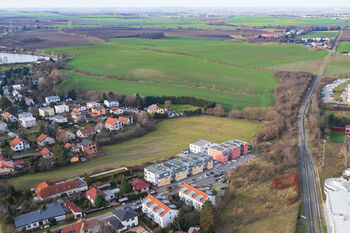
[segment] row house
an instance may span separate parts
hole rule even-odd
[[[65,220],[66,216],[66,212],[62,206],[59,202],[53,202],[55,203],[51,203],[47,204],[45,209],[35,211],[15,217],[14,218],[14,224],[17,230],[20,231],[26,231],[36,229],[43,226],[44,225],[49,225],[49,223],[50,219],[54,219],[58,222],[61,222]]]
[[[151,220],[158,224],[161,228],[165,228],[169,226],[174,220],[177,216],[178,214],[178,210],[177,210],[175,205],[171,205],[169,201],[167,200],[160,200],[152,195],[150,193],[147,197],[142,200],[142,212],[146,214]]]
[[[121,130],[122,128],[122,122],[115,118],[108,117],[106,121],[105,122],[105,128],[106,128],[111,131],[117,130]]]
[[[67,194],[69,196],[73,194],[74,193],[83,192],[87,190],[88,190],[88,188],[87,184],[84,180],[79,177],[73,179],[71,179],[56,183],[52,184],[52,183],[45,182],[45,181],[39,184],[34,190],[35,193],[33,194],[34,198],[34,200],[46,200],[46,199],[59,197],[63,194]]]
[[[37,142],[39,146],[44,147],[47,145],[50,145],[55,144],[55,139],[45,134],[41,134],[37,139]]]
[[[167,185],[171,183],[171,174],[168,168],[165,166],[161,164],[154,164],[144,168],[144,177],[146,181],[153,184],[158,186],[162,186]]]
[[[207,193],[192,186],[188,184],[185,184],[180,187],[179,192],[179,196],[181,200],[185,202],[185,204],[195,208],[195,209],[200,210],[205,202],[208,201],[212,202],[212,203],[215,207],[215,196]]]
[[[107,224],[111,226],[117,233],[126,231],[131,228],[138,226],[139,222],[138,221],[138,214],[128,206],[125,206],[125,207],[117,209],[112,212],[112,217],[108,218],[107,220]]]
[[[87,128],[83,128],[77,131],[77,133],[76,133],[79,138],[86,138],[90,135],[93,135],[97,133],[94,127],[85,127]]]
[[[190,144],[190,151],[193,153],[202,153],[207,154],[208,152],[208,148],[212,146],[213,144],[214,143],[204,140],[199,140],[195,142]]]
[[[55,115],[55,111],[54,108],[48,107],[41,107],[43,108],[39,108],[39,115],[42,117],[48,117],[53,116]]]
[[[8,159],[1,156],[0,157],[0,176],[3,175],[5,175],[15,173],[15,167],[14,162]]]
[[[25,140],[18,137],[17,137],[11,141],[10,144],[12,150],[16,152],[20,152],[22,151],[29,150],[30,148],[30,146],[29,142]]]
[[[104,100],[104,105],[109,108],[115,107],[119,107],[119,103],[117,99],[106,99],[108,100]]]
[[[69,131],[67,131],[62,129],[60,130],[59,130],[56,136],[56,139],[65,143],[71,141],[75,139],[76,137],[73,132]]]
[[[55,110],[56,114],[60,114],[64,113],[69,112],[69,108],[68,105],[64,104],[60,104],[62,105],[57,105],[55,106]]]
[[[47,105],[50,105],[52,103],[56,103],[60,102],[60,97],[58,96],[49,96],[45,98],[45,101]]]

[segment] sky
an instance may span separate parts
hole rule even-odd
[[[283,7],[281,8],[290,7],[308,8],[313,7],[317,8],[336,7],[350,8],[350,0],[0,0],[0,8],[107,8],[111,7],[115,8],[152,7]]]

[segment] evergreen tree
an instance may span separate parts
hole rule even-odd
[[[121,195],[122,195],[131,191],[132,190],[131,185],[127,182],[127,178],[124,176],[123,176],[121,181],[120,190]]]
[[[12,106],[12,102],[7,98],[3,96],[2,98],[1,96],[0,102],[0,106],[5,109]]]
[[[106,203],[105,197],[101,196],[103,195],[98,194],[96,197],[95,202],[95,207],[100,208],[98,207],[103,207]]]
[[[58,143],[56,143],[55,148],[55,156],[57,159],[58,164],[61,165],[66,165],[68,162],[68,154],[63,145]]]
[[[207,232],[211,232],[213,229],[216,223],[216,217],[217,215],[216,210],[212,203],[213,202],[207,201],[203,204],[200,214],[200,223],[201,229],[202,229]]]
[[[186,231],[188,227],[189,227],[185,217],[185,215],[184,211],[181,207],[178,213],[177,217],[175,217],[173,224],[175,229],[178,230],[182,231]]]

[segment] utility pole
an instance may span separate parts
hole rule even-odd
[[[322,165],[322,168],[324,166],[325,162],[325,153],[326,139],[324,139],[323,142],[324,142],[323,149]]]

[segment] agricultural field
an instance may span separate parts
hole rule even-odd
[[[337,78],[342,76],[343,77],[348,77],[350,74],[350,56],[341,54],[334,54],[331,58],[331,59],[326,69],[324,76],[327,77]]]
[[[313,31],[311,32],[310,32],[304,35],[300,35],[296,37],[299,38],[309,38],[307,37],[313,38],[317,38],[315,37],[319,38],[321,37],[328,38],[333,38],[337,37],[337,36],[339,32],[340,31]]]
[[[305,25],[303,26],[314,25],[327,26],[336,24],[340,26],[350,26],[350,19],[338,19],[327,17],[303,17],[281,16],[234,16],[224,22],[234,25],[252,26],[257,27],[276,26],[280,26]]]
[[[326,55],[327,51],[320,51],[312,52],[307,50],[300,45],[284,44],[267,44],[261,45],[244,42],[233,42],[214,39],[191,37],[168,36],[164,39],[152,40],[132,38],[113,39],[105,43],[93,45],[53,48],[48,50],[59,54],[63,53],[73,57],[68,63],[71,69],[110,78],[102,82],[108,85],[108,89],[121,89],[106,82],[117,83],[116,79],[133,82],[128,91],[123,91],[123,95],[137,92],[141,95],[145,95],[148,88],[161,87],[148,95],[162,95],[170,84],[174,89],[169,91],[173,93],[175,89],[182,90],[177,95],[201,96],[200,98],[208,99],[212,92],[221,93],[213,100],[230,108],[236,106],[240,108],[246,103],[253,102],[247,106],[264,107],[273,105],[273,90],[278,81],[271,72],[256,70],[275,65],[295,62],[320,60]],[[232,100],[223,101],[223,98],[234,95]],[[74,75],[75,81],[70,81],[77,84],[77,75]],[[136,91],[131,86],[139,86]],[[82,87],[88,84],[81,83]],[[231,107],[227,104],[231,101]],[[144,91],[141,86],[145,86]]]
[[[71,86],[90,90],[109,91],[122,94],[132,94],[137,93],[143,96],[152,96],[157,95],[161,96],[165,95],[170,96],[191,96],[215,102],[222,105],[226,109],[242,109],[246,107],[259,107],[257,106],[267,107],[273,105],[273,101],[272,92],[267,93],[265,98],[261,98],[260,96],[236,94],[232,93],[205,89],[171,85],[166,85],[143,82],[128,81],[122,80],[104,78],[76,73],[69,71],[61,71],[68,78],[62,85],[67,88]]]
[[[181,118],[163,121],[157,124],[156,130],[140,138],[137,138],[120,144],[109,146],[103,148],[105,156],[97,158],[87,162],[49,172],[45,172],[45,179],[49,181],[55,181],[88,173],[93,173],[111,168],[116,168],[126,166],[140,165],[145,162],[154,161],[165,159],[178,153],[183,149],[187,148],[188,144],[199,139],[203,139],[220,142],[234,138],[248,141],[253,137],[260,128],[260,123],[242,120],[236,120],[225,118],[219,118],[202,116],[200,117],[195,117]],[[29,188],[41,182],[44,177],[40,172],[36,174],[24,176],[8,180],[17,188]]]
[[[350,42],[345,41],[341,41],[343,42],[340,42],[337,48],[337,52],[350,52]]]

